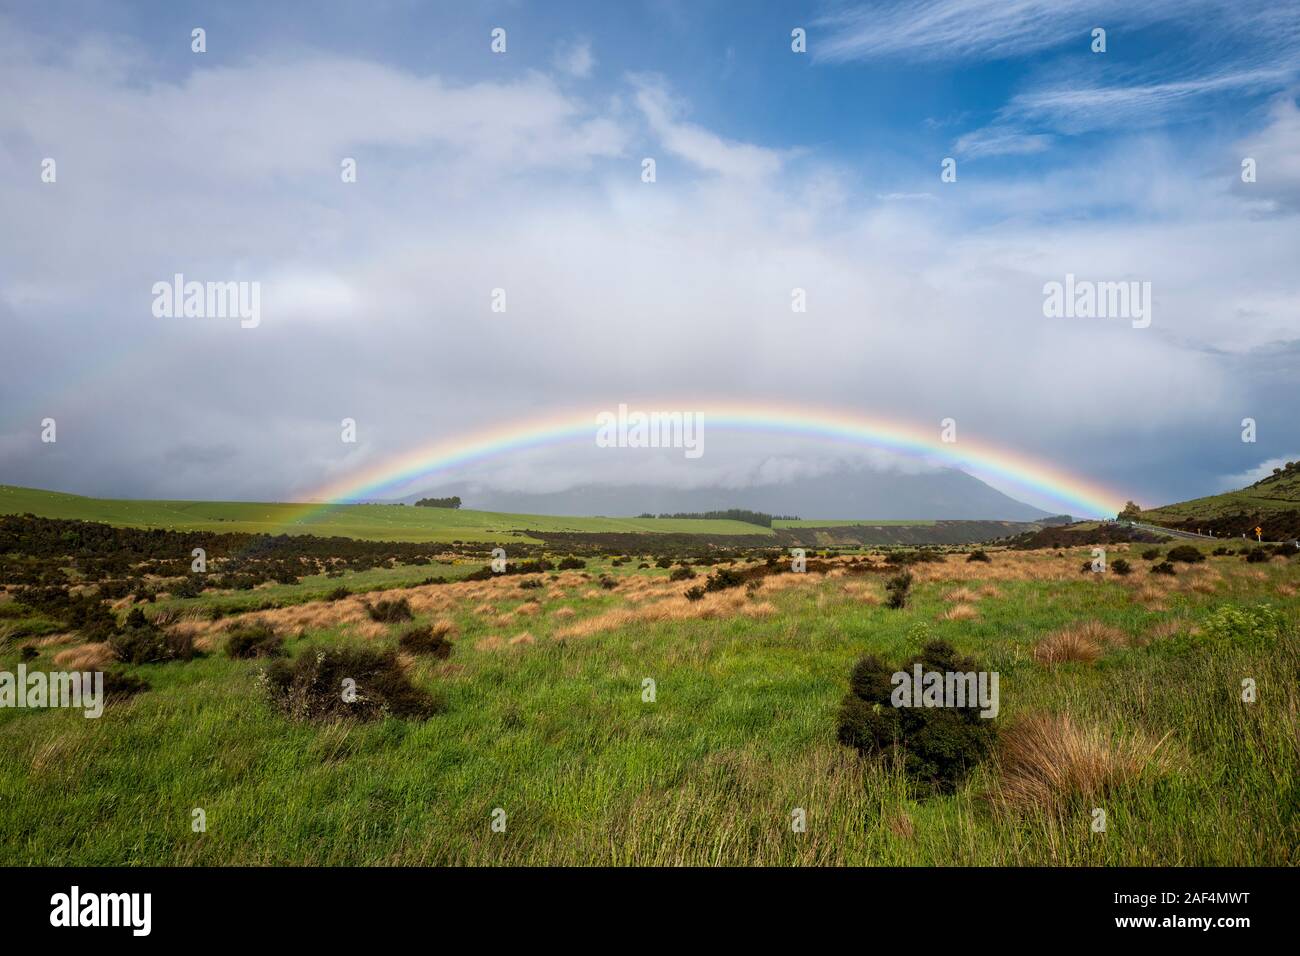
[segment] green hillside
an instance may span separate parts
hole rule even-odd
[[[640,518],[562,517],[388,505],[332,505],[319,510],[305,504],[166,500],[101,499],[35,489],[0,485],[0,514],[32,513],[40,517],[96,521],[125,527],[276,534],[310,534],[384,541],[447,542],[456,541],[535,541],[528,532],[629,533],[674,533],[724,535],[772,535],[770,529],[737,521]]]
[[[1267,477],[1246,488],[1168,505],[1142,512],[1139,519],[1156,524],[1187,529],[1203,528],[1221,534],[1253,536],[1253,527],[1260,526],[1266,539],[1287,540],[1299,533],[1300,523],[1300,468],[1293,462],[1290,467]]]

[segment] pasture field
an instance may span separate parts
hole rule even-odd
[[[191,660],[113,667],[148,681],[150,690],[110,703],[97,721],[68,710],[0,710],[0,864],[228,864],[1293,865],[1300,863],[1300,648],[1300,559],[1248,562],[1234,553],[1154,574],[1144,545],[1118,545],[1109,554],[1133,565],[1128,576],[1080,571],[1091,550],[989,551],[986,564],[953,550],[938,562],[913,564],[911,598],[902,610],[885,606],[885,554],[862,552],[689,599],[682,592],[718,568],[695,567],[696,579],[675,581],[652,561],[587,559],[587,568],[405,587],[212,619],[213,595],[137,605],[169,632],[192,638],[200,654]],[[1000,674],[999,748],[951,793],[925,796],[891,760],[860,755],[837,742],[837,715],[855,661],[869,653],[896,663],[937,638]],[[396,648],[409,627],[432,624],[453,643],[446,659],[399,651],[406,677],[438,699],[442,711],[424,719],[295,721],[271,705],[264,661],[228,658],[229,629],[253,619],[275,628],[293,662],[339,648]],[[0,641],[0,670],[108,666],[108,645],[85,643],[77,633],[51,633],[32,642]],[[1001,742],[1042,727],[1039,775],[1028,789],[1007,762]],[[366,605],[405,598],[413,621],[375,621]],[[0,627],[22,615],[10,596],[0,607]],[[1244,679],[1257,690],[1253,703],[1241,700]],[[791,827],[798,809],[807,817],[804,833]],[[1105,813],[1105,832],[1093,831],[1098,808]]]
[[[315,506],[299,503],[98,499],[49,491],[0,485],[0,514],[33,514],[39,517],[93,521],[133,528],[269,534],[304,534],[345,537],[376,541],[540,543],[528,531],[594,533],[675,533],[719,535],[772,535],[770,528],[729,520],[581,517],[563,517],[407,506],[366,504]]]
[[[868,526],[866,527],[915,526],[931,527],[935,525],[935,520],[919,519],[902,519],[884,520],[862,519],[774,519],[771,525],[775,528],[815,528]]]

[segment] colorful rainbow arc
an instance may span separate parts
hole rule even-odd
[[[876,420],[851,412],[812,407],[731,402],[661,402],[634,404],[633,411],[696,411],[702,418],[706,438],[710,429],[746,430],[814,437],[888,450],[961,468],[1006,490],[1026,490],[1046,501],[1056,502],[1076,516],[1114,516],[1124,504],[1123,498],[1112,490],[1031,459],[960,435],[956,443],[941,442],[939,427],[926,431],[906,424]],[[329,510],[335,504],[371,500],[440,471],[510,452],[585,438],[594,444],[597,426],[596,411],[566,413],[505,424],[446,439],[391,457],[317,490],[305,515]]]

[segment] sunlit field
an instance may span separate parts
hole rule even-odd
[[[886,553],[866,551],[812,559],[807,573],[777,572],[687,598],[712,572],[760,568],[758,559],[690,569],[643,555],[585,560],[585,568],[425,584],[430,568],[370,570],[327,580],[350,593],[321,601],[322,580],[263,586],[251,592],[274,607],[241,613],[239,593],[115,603],[116,616],[137,608],[163,632],[192,642],[193,658],[146,664],[115,663],[112,645],[65,632],[22,632],[28,613],[8,595],[0,607],[0,669],[114,669],[145,680],[149,689],[110,701],[97,721],[68,710],[0,710],[0,863],[13,864],[567,864],[1275,865],[1299,863],[1300,558],[1247,562],[1235,552],[1157,574],[1137,544],[1113,547],[1104,575],[1081,569],[1092,550],[988,551],[988,563],[950,549],[940,561],[910,564],[914,580],[905,608],[885,606]],[[897,663],[937,638],[1001,676],[996,749],[950,793],[923,794],[895,761],[861,755],[837,741],[837,716],[855,661],[869,653]],[[434,705],[426,718],[301,719],[274,705],[267,659],[231,659],[227,644],[253,621],[284,638],[285,664],[347,647],[393,650],[402,672]],[[401,636],[425,628],[451,644],[447,656],[422,653]],[[375,620],[374,608],[403,600],[399,621]],[[436,565],[439,576],[457,577],[481,565]]]

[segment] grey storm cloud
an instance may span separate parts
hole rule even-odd
[[[622,76],[611,91],[584,96],[542,71],[506,82],[472,82],[310,51],[140,82],[145,54],[136,47],[48,50],[13,26],[0,46],[0,85],[25,94],[0,99],[0,206],[17,228],[0,231],[0,311],[7,343],[0,360],[0,480],[90,493],[203,498],[288,498],[432,440],[577,404],[606,409],[642,396],[710,396],[823,405],[929,426],[952,415],[966,432],[1153,500],[1182,494],[1300,447],[1300,428],[1276,404],[1296,397],[1294,380],[1277,377],[1277,357],[1300,342],[1294,159],[1300,152],[1295,102],[1281,98],[1250,146],[1292,181],[1251,193],[1227,177],[1212,182],[1204,155],[1183,159],[1154,133],[1027,178],[979,180],[945,194],[928,170],[905,190],[941,201],[893,203],[818,152],[735,142],[694,122],[664,77]],[[1067,275],[1151,281],[1156,315],[1149,330],[1123,322],[1047,320],[1042,313],[1042,286]],[[644,480],[637,462],[555,449],[475,465],[454,476],[510,485]],[[260,282],[262,323],[253,330],[221,318],[154,317],[150,288],[178,273],[197,281]],[[814,471],[852,453],[895,468],[900,461],[771,435],[734,437],[702,474],[735,482],[785,469],[793,456]],[[1257,450],[1225,438],[1246,414],[1269,421]],[[673,176],[642,184],[640,158],[654,153],[672,162]],[[40,446],[39,421],[59,420],[58,450]],[[340,420],[354,418],[364,439],[354,447],[339,442]],[[57,185],[39,182],[42,157],[58,159]],[[1239,144],[1223,143],[1213,162],[1235,168]],[[557,75],[590,71],[582,57],[558,61]],[[358,159],[358,182],[341,182],[341,158]],[[791,289],[806,289],[808,312],[791,313]],[[496,288],[507,290],[507,311],[491,311]],[[1124,215],[1080,216],[1101,207]]]

